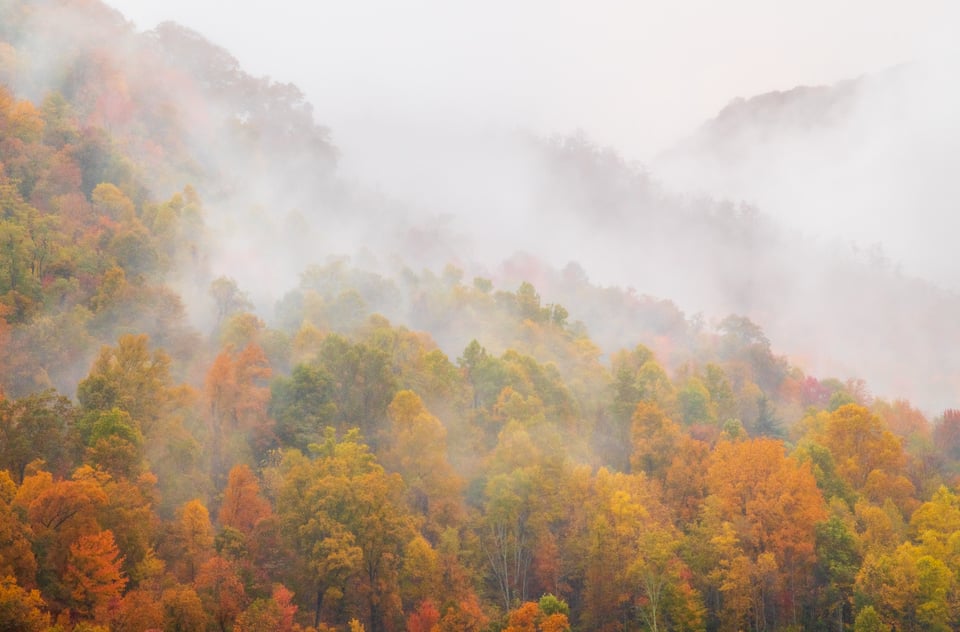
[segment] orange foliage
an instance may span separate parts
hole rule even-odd
[[[536,602],[525,602],[518,608],[512,611],[508,618],[508,625],[503,632],[538,632],[536,622],[540,618],[541,614],[539,606]]]
[[[199,568],[195,581],[195,587],[204,605],[206,612],[211,615],[222,630],[229,629],[242,610],[246,602],[246,594],[236,568],[222,557],[214,556],[208,560]]]
[[[209,406],[209,417],[212,425],[213,453],[215,474],[221,477],[225,466],[225,447],[235,434],[245,435],[261,449],[268,441],[269,425],[266,413],[271,391],[266,383],[272,373],[262,348],[252,342],[238,353],[229,348],[218,355],[206,375],[205,392]]]
[[[271,514],[270,503],[260,495],[259,483],[251,469],[245,463],[234,467],[229,471],[227,487],[224,492],[224,499],[218,515],[218,520],[221,526],[235,528],[249,537],[258,522]]]
[[[155,629],[161,629],[163,625],[163,611],[161,603],[150,591],[142,590],[130,590],[121,600],[113,622],[114,629],[118,632],[138,632]]]
[[[738,443],[720,442],[716,447],[712,456],[708,477],[711,492],[718,501],[723,518],[737,525],[741,543],[745,550],[756,555],[766,552],[773,553],[781,565],[812,562],[815,542],[815,525],[827,517],[824,500],[811,471],[809,463],[800,464],[793,458],[786,455],[781,441],[761,438]]]
[[[117,609],[122,591],[127,582],[121,571],[122,560],[111,531],[107,530],[94,534],[80,537],[70,548],[65,580],[70,590],[71,600],[77,612],[100,621],[106,621],[109,610]]]
[[[474,594],[470,594],[467,598],[460,600],[456,604],[448,606],[438,625],[438,632],[479,632],[487,627],[488,619],[481,609],[479,601]]]

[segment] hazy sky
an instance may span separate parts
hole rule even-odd
[[[801,2],[772,2],[768,0],[592,1],[557,0],[461,2],[453,0],[369,0],[297,2],[290,0],[237,0],[227,5],[209,0],[108,0],[143,31],[169,19],[195,29],[234,54],[248,72],[298,84],[316,106],[317,119],[331,127],[349,165],[351,151],[369,151],[367,133],[399,126],[473,124],[528,128],[543,133],[583,131],[601,143],[614,146],[631,159],[646,160],[714,114],[732,98],[805,84],[830,83],[904,62],[939,55],[950,45],[950,30],[960,16],[957,3],[948,1],[808,0]]]
[[[697,283],[720,287],[712,277],[690,272],[711,267],[710,252],[665,273],[602,241],[608,233],[581,230],[579,222],[548,221],[527,212],[537,204],[535,182],[515,144],[497,145],[498,131],[520,129],[546,134],[584,131],[588,138],[618,150],[625,158],[651,164],[655,178],[664,178],[664,162],[652,159],[718,113],[730,100],[803,85],[825,85],[920,60],[948,70],[923,90],[906,89],[903,112],[892,115],[875,93],[860,95],[853,119],[829,135],[769,146],[739,165],[726,158],[704,170],[681,168],[694,190],[753,202],[783,225],[828,239],[825,249],[852,242],[871,252],[875,243],[910,275],[922,276],[960,292],[954,242],[960,228],[960,182],[953,173],[960,134],[955,118],[960,96],[955,82],[960,1],[806,0],[799,2],[760,0],[591,0],[488,0],[468,3],[457,0],[319,0],[312,2],[237,0],[229,4],[207,0],[107,0],[144,31],[170,19],[195,30],[236,56],[247,73],[299,84],[315,107],[317,122],[328,125],[341,152],[340,174],[427,213],[452,214],[479,249],[505,256],[527,248],[557,267],[577,259],[595,282],[620,284],[674,299],[689,313],[711,309]],[[767,329],[777,350],[802,355],[814,347],[825,355],[814,368],[827,374],[860,375],[889,390],[903,372],[896,349],[927,349],[905,335],[925,328],[924,316],[905,308],[903,317],[883,312],[865,344],[850,335],[849,303],[830,305],[842,317],[822,319],[818,308],[825,295],[817,284],[831,279],[811,273],[809,262],[797,258],[797,270],[783,270],[784,288],[770,311],[751,315]],[[238,277],[244,289],[275,288],[278,264],[258,278]],[[875,342],[888,335],[887,323],[911,323],[892,345]],[[877,363],[863,356],[869,346],[882,349]],[[935,359],[913,368],[938,375]],[[729,188],[729,177],[740,175],[745,186]],[[849,300],[857,308],[857,287],[850,287]],[[820,319],[829,331],[810,330]],[[745,268],[761,263],[744,256]],[[818,341],[798,349],[797,340]],[[842,340],[838,348],[819,342]],[[301,267],[289,265],[291,279]]]

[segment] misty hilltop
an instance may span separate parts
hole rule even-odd
[[[826,240],[836,239],[855,243],[861,248],[878,250],[911,276],[924,278],[950,290],[960,289],[960,280],[950,258],[949,236],[958,230],[954,201],[960,192],[950,170],[951,158],[960,147],[960,134],[952,118],[959,99],[950,87],[957,61],[945,58],[936,62],[914,62],[829,86],[807,86],[735,100],[686,139],[658,155],[651,167],[669,186],[702,194],[748,200],[802,234]]]
[[[218,275],[234,277],[269,323],[275,316],[274,307],[308,266],[346,255],[374,271],[395,278],[398,266],[438,270],[449,264],[504,284],[557,277],[571,262],[599,287],[633,288],[630,293],[670,300],[686,314],[700,314],[710,328],[730,313],[746,315],[763,327],[775,345],[809,371],[823,375],[865,378],[877,394],[909,397],[932,411],[955,404],[960,364],[941,342],[960,335],[960,298],[905,271],[887,247],[860,241],[842,222],[846,202],[859,213],[855,192],[900,184],[909,191],[911,169],[904,169],[902,182],[856,168],[881,140],[891,156],[910,129],[878,137],[871,132],[898,113],[916,123],[914,86],[932,84],[912,66],[823,88],[803,88],[734,102],[694,136],[645,169],[580,135],[543,138],[513,131],[437,129],[399,147],[385,134],[379,164],[352,166],[349,180],[337,175],[338,158],[352,150],[334,145],[335,133],[314,120],[313,108],[295,86],[247,75],[232,56],[197,33],[170,23],[140,34],[116,12],[99,3],[10,3],[2,30],[8,42],[0,74],[18,92],[39,103],[52,90],[64,95],[84,129],[108,131],[124,170],[125,190],[136,205],[192,184],[204,200],[204,224],[190,266],[174,265],[166,272],[194,325],[210,327],[205,288]],[[573,302],[575,294],[560,283],[541,289],[548,300],[565,304],[607,352],[642,341],[648,325],[632,316]],[[416,326],[416,313],[399,304],[389,316]],[[449,353],[469,340],[439,337]],[[817,216],[829,215],[833,232],[818,232]],[[99,176],[90,172],[81,183],[89,196]],[[26,200],[41,193],[21,187]],[[912,208],[889,216],[912,218]]]

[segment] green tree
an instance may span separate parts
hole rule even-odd
[[[316,365],[298,364],[289,377],[278,376],[271,385],[271,397],[268,410],[270,415],[276,422],[275,431],[282,446],[295,448],[305,452],[310,443],[314,443],[322,440],[324,430],[333,420],[336,410],[333,398],[335,383],[330,373],[322,367]]]
[[[68,399],[49,390],[14,400],[0,399],[0,469],[7,469],[18,483],[22,481],[28,464],[37,459],[43,460],[48,468],[61,475],[65,474],[71,464],[68,431],[75,418],[75,410]]]
[[[170,404],[176,399],[171,392],[173,386],[170,374],[170,357],[161,350],[150,351],[148,335],[142,334],[138,335],[126,334],[119,338],[116,347],[103,347],[86,378],[79,383],[77,393],[83,412],[104,412],[116,408],[127,412],[148,439]]]

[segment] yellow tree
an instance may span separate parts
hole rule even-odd
[[[460,498],[463,483],[447,460],[446,430],[441,422],[428,411],[419,396],[412,391],[406,390],[397,393],[388,409],[391,427],[383,457],[383,467],[401,474],[406,484],[406,494],[410,508],[426,518],[425,532],[435,539],[447,527],[459,524],[462,520],[464,512]]]
[[[857,404],[847,404],[839,408],[829,415],[824,426],[814,439],[828,448],[834,457],[838,474],[857,491],[861,490],[867,485],[870,474],[876,470],[895,475],[901,474],[906,459],[901,440],[885,428],[881,419],[864,407]]]
[[[198,498],[188,502],[178,510],[178,516],[172,530],[167,556],[172,563],[171,568],[180,580],[186,583],[193,582],[201,566],[213,555],[214,533],[207,508]]]
[[[591,629],[602,630],[629,629],[636,619],[649,629],[699,629],[702,619],[702,608],[699,595],[689,583],[690,573],[679,554],[683,540],[643,475],[613,474],[601,468],[595,479],[590,510],[591,522],[585,535],[587,540],[577,545],[586,549],[582,623]]]
[[[639,402],[632,416],[632,444],[633,448],[630,460],[632,471],[645,473],[652,478],[661,480],[665,477],[681,439],[680,428],[664,414],[660,407],[653,403]]]
[[[13,576],[0,577],[0,630],[7,632],[43,632],[49,629],[50,617],[45,610],[45,605],[39,591],[35,590],[26,590],[17,584]]]
[[[390,622],[402,618],[399,590],[399,564],[404,547],[413,537],[413,524],[402,500],[403,482],[399,474],[386,474],[354,430],[338,441],[334,429],[328,429],[324,443],[314,446],[314,459],[308,459],[296,452],[289,452],[281,465],[283,480],[278,499],[278,513],[289,543],[296,553],[305,592],[315,595],[314,610],[315,625],[319,626],[322,613],[343,623],[345,603],[358,610],[370,632],[382,632]]]
[[[29,539],[32,534],[30,528],[15,511],[12,504],[17,491],[17,487],[6,470],[0,470],[0,577],[12,578],[14,582],[28,589],[35,587],[36,580],[37,564]]]
[[[866,606],[874,607],[881,620],[899,630],[911,631],[929,630],[946,631],[955,629],[958,611],[957,586],[956,576],[943,561],[925,553],[921,548],[909,543],[903,543],[894,552],[879,554],[868,553],[857,576],[855,586],[857,601]]]

